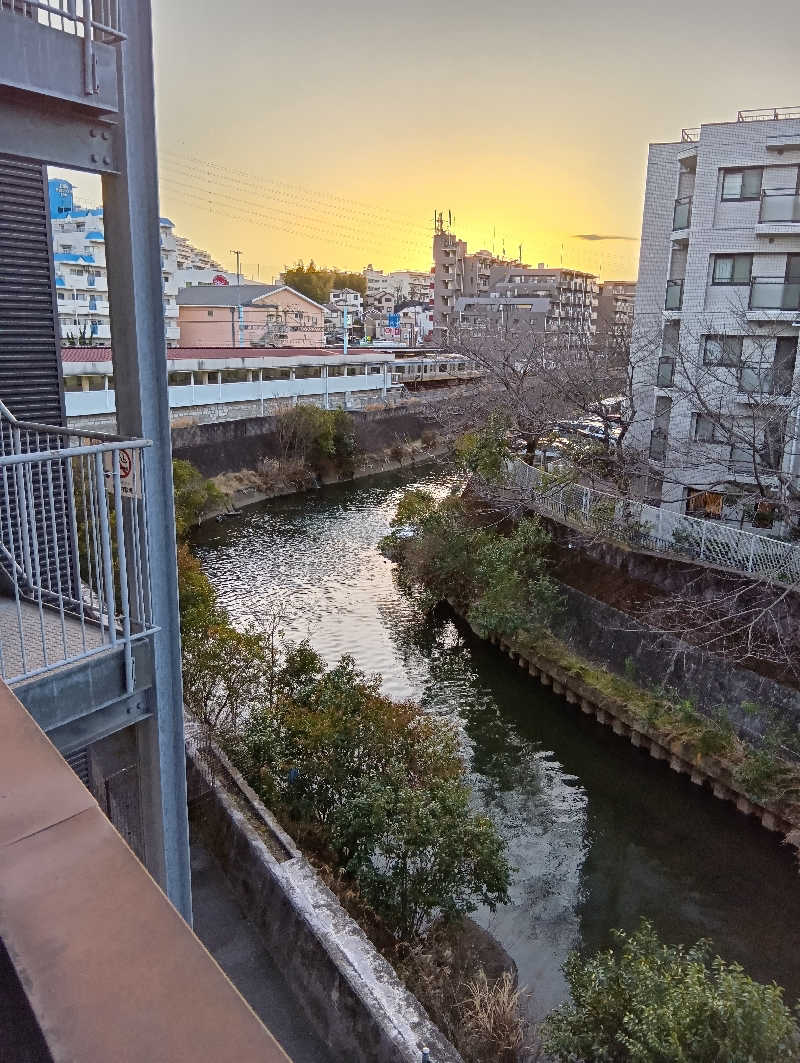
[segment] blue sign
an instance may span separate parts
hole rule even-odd
[[[393,313],[388,314],[388,327],[394,328],[398,328],[400,323],[400,318],[399,314]]]

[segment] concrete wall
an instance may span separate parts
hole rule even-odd
[[[173,428],[173,454],[175,458],[191,461],[205,477],[255,467],[265,458],[278,456],[280,452],[276,431],[277,417],[270,416],[246,418]],[[357,441],[364,452],[372,452],[391,446],[397,441],[408,439],[418,439],[423,431],[430,427],[430,421],[419,413],[400,408],[396,410],[353,412]]]
[[[627,662],[633,680],[643,687],[664,686],[693,701],[706,716],[723,706],[731,722],[742,735],[759,736],[770,722],[769,713],[743,707],[746,703],[770,710],[780,721],[789,723],[800,736],[800,693],[748,670],[736,667],[704,650],[670,636],[659,636],[627,614],[562,583],[560,589],[566,601],[566,608],[553,627],[554,633],[580,655],[603,664],[614,673],[624,676]]]
[[[205,841],[219,862],[246,915],[256,927],[315,1031],[342,1063],[420,1063],[423,1046],[430,1049],[432,1063],[462,1063],[459,1054],[432,1023],[415,997],[404,987],[387,961],[380,955],[250,789],[235,771],[229,771],[226,786],[236,793],[236,801],[208,771],[209,755],[197,752],[203,736],[187,722],[187,765],[191,808]]]

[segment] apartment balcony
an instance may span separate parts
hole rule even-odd
[[[180,339],[180,327],[177,325],[173,325],[167,324],[165,327],[165,337],[167,341],[178,340]]]
[[[679,314],[682,308],[683,295],[684,289],[684,278],[672,279],[667,281],[666,289],[664,313],[669,316]]]
[[[681,241],[688,240],[688,236],[691,223],[692,206],[693,196],[684,196],[675,199],[673,214],[672,237],[673,241]]]
[[[0,0],[0,87],[12,91],[3,102],[4,116],[12,119],[3,124],[3,148],[7,153],[46,159],[52,158],[54,144],[59,144],[59,163],[102,172],[118,172],[115,129],[106,119],[119,113],[118,82],[119,44],[124,36],[120,29],[120,4],[111,0],[91,3],[87,0]],[[71,139],[63,136],[63,113],[68,110],[75,129]],[[48,101],[46,113],[42,109],[42,100]]]
[[[751,321],[780,321],[794,324],[800,322],[800,282],[787,282],[780,278],[764,278],[754,277],[751,282],[747,318]]]
[[[758,235],[795,235],[800,234],[800,195],[795,188],[790,189],[762,189],[759,217],[755,230]]]

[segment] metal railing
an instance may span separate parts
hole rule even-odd
[[[759,222],[764,223],[777,222],[800,223],[800,196],[794,188],[790,189],[763,189],[761,193],[761,200],[759,216]]]
[[[681,557],[751,574],[768,581],[792,584],[800,581],[800,547],[785,541],[737,528],[718,522],[690,516],[633,499],[575,484],[548,483],[548,478],[538,469],[517,458],[510,458],[507,465],[510,481],[530,502],[533,508],[558,520],[628,544],[637,548]]]
[[[78,38],[82,40],[83,89],[85,96],[91,96],[100,91],[96,65],[96,44],[111,45],[117,44],[126,38],[120,29],[120,0],[30,0],[0,0],[0,36],[4,16],[23,17],[44,27]]]
[[[145,471],[142,452],[149,442],[99,434],[84,437],[74,430],[19,421],[0,402],[0,664],[0,676],[10,684],[121,645],[124,652],[127,691],[133,690],[132,643],[153,631],[149,574]]]
[[[124,37],[120,30],[119,0],[53,0],[49,2],[42,0],[0,0],[0,14],[9,14],[28,18],[40,24],[78,37],[110,43],[120,42]]]
[[[751,281],[749,300],[749,310],[761,309],[777,311],[795,311],[800,309],[800,282],[787,282],[781,278],[774,278],[754,277]]]
[[[700,137],[700,127],[694,128],[683,128],[681,131],[681,142],[686,143],[694,143],[699,141]]]
[[[800,118],[800,106],[785,107],[762,109],[739,110],[737,116],[737,121],[742,122],[768,120],[795,119]]]

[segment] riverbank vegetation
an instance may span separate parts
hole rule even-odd
[[[280,820],[468,1063],[521,1063],[544,1058],[572,1063],[602,1060],[636,1063],[749,1063],[798,1059],[798,1027],[777,986],[756,984],[738,967],[713,958],[704,942],[689,948],[662,945],[648,924],[632,935],[618,934],[614,949],[591,956],[572,955],[565,966],[572,1001],[552,1013],[537,1032],[524,1020],[523,995],[510,972],[490,963],[465,932],[464,918],[478,905],[504,904],[512,877],[504,845],[491,821],[472,808],[457,736],[450,726],[410,703],[393,701],[381,693],[379,677],[365,675],[350,656],[329,668],[307,643],[284,644],[277,615],[259,620],[259,627],[236,628],[185,541],[178,541],[185,702]],[[404,495],[384,547],[403,562],[403,576],[427,604],[449,597],[482,632],[501,631],[510,639],[527,639],[609,696],[622,698],[645,718],[715,753],[733,749],[738,740],[723,720],[707,722],[689,704],[670,704],[668,699],[579,659],[550,635],[547,625],[560,608],[557,586],[549,574],[548,535],[535,519],[501,527],[480,518],[459,498],[436,501],[424,491]],[[203,487],[184,470],[175,502],[179,529],[188,529],[203,501]],[[751,778],[759,779],[759,766],[750,764]]]
[[[296,840],[332,888],[470,1063],[517,1063],[530,1036],[511,974],[497,970],[487,977],[480,948],[461,946],[461,921],[480,904],[493,908],[507,899],[511,873],[503,841],[489,818],[472,809],[457,736],[450,724],[428,715],[415,703],[394,701],[381,693],[379,676],[367,676],[347,655],[330,669],[307,643],[283,643],[278,616],[268,618],[257,627],[236,628],[186,542],[178,540],[178,557],[185,703]],[[182,529],[190,528],[202,502],[200,486],[180,470],[194,488],[176,493],[177,522]]]
[[[800,1034],[796,1016],[783,1001],[783,990],[775,984],[763,985],[751,980],[740,966],[712,956],[708,941],[688,947],[663,944],[650,923],[643,921],[635,933],[614,932],[615,947],[585,958],[572,953],[564,968],[572,1000],[549,1015],[541,1029],[544,1050],[563,1063],[582,1061],[612,1061],[616,1063],[794,1063],[800,1058]]]
[[[753,801],[796,805],[800,800],[800,770],[795,762],[783,758],[782,749],[792,735],[788,727],[773,719],[760,738],[747,739],[736,732],[723,705],[710,715],[702,714],[693,702],[663,689],[645,687],[636,682],[634,662],[629,661],[622,676],[580,657],[551,633],[550,625],[561,607],[557,583],[551,576],[550,537],[537,517],[499,523],[460,497],[451,496],[437,503],[428,492],[408,491],[399,501],[391,532],[381,543],[387,555],[400,562],[405,581],[431,605],[447,599],[481,636],[502,635],[522,651],[536,652],[623,706],[627,714],[638,719],[667,743],[682,742],[686,756],[701,765],[705,757],[716,760]],[[767,715],[762,707],[755,707],[761,716]],[[483,443],[478,452],[487,454]]]

